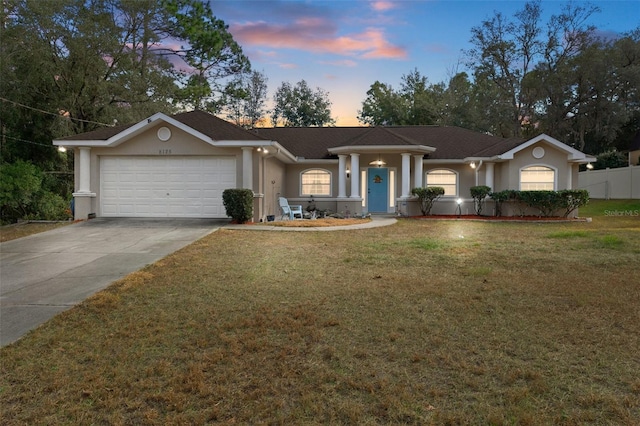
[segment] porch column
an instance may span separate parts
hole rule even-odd
[[[567,184],[566,189],[570,190],[573,189],[572,186],[572,180],[573,168],[573,164],[571,163],[569,163],[567,170],[568,175],[567,176]]]
[[[486,163],[486,174],[485,185],[491,188],[492,192],[493,191],[495,190],[494,185],[494,163]]]
[[[77,182],[78,187],[78,191],[72,194],[74,198],[72,207],[74,219],[79,220],[86,220],[96,213],[94,204],[96,193],[91,192],[91,166],[90,147],[80,147],[75,151],[78,157],[77,167],[78,169],[78,178]]]
[[[350,198],[360,198],[359,177],[360,179],[359,160],[359,154],[355,153],[350,154],[351,158],[351,191]]]
[[[338,183],[338,198],[346,198],[346,160],[347,156],[343,154],[338,155],[339,160]]]
[[[418,155],[414,155],[414,187],[419,188],[423,186],[423,154]]]
[[[79,147],[79,184],[78,193],[91,193],[90,182],[91,175],[90,164],[90,147]]]
[[[402,175],[401,194],[401,198],[410,198],[410,163],[411,153],[402,153]]]
[[[253,148],[249,147],[242,147],[243,157],[243,171],[242,188],[249,189],[253,190]]]

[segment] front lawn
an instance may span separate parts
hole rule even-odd
[[[636,424],[640,423],[640,288],[638,284],[640,251],[640,217],[581,214],[593,217],[593,223],[508,223],[402,220],[390,227],[336,232],[255,232],[250,230],[222,229],[115,284],[75,308],[60,315],[0,352],[0,424],[31,424],[381,424]]]

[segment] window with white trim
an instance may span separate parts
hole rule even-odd
[[[310,169],[301,173],[301,195],[327,196],[331,196],[331,174],[329,171],[322,169]]]
[[[426,187],[440,187],[444,188],[445,192],[444,196],[457,196],[458,180],[458,176],[456,172],[446,169],[434,169],[426,172]]]
[[[545,166],[532,166],[521,169],[520,174],[520,190],[524,191],[541,190],[555,190],[555,170]]]

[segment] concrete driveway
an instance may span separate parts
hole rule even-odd
[[[122,277],[162,258],[227,224],[229,220],[185,219],[114,219],[98,218],[0,244],[0,347],[11,343],[60,312],[68,309]]]

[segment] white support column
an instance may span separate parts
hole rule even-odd
[[[411,153],[402,153],[402,175],[401,192],[402,190],[401,198],[410,198],[410,163]]]
[[[572,186],[573,169],[574,165],[571,163],[569,163],[567,169],[568,173],[567,178],[567,185],[566,189],[571,190],[569,189],[573,189]]]
[[[242,188],[249,189],[253,190],[253,148],[249,147],[242,147],[243,157],[243,171]]]
[[[423,160],[424,154],[414,155],[414,187],[418,188],[423,186]]]
[[[343,154],[338,155],[339,160],[338,181],[338,198],[346,198],[346,160],[347,156]]]
[[[492,191],[495,190],[494,185],[494,163],[486,163],[486,174],[485,185],[491,188]]]
[[[90,147],[79,147],[76,151],[78,158],[77,168],[79,168],[78,173],[78,191],[73,193],[73,209],[74,219],[79,220],[85,220],[96,214],[95,205],[94,201],[97,193],[91,192],[91,162]]]
[[[91,177],[90,160],[90,147],[80,147],[79,149],[80,153],[79,158],[79,184],[78,193],[91,193],[90,181]]]
[[[361,198],[360,191],[360,182],[359,184],[360,179],[359,154],[355,153],[351,154],[351,189],[350,198]]]

